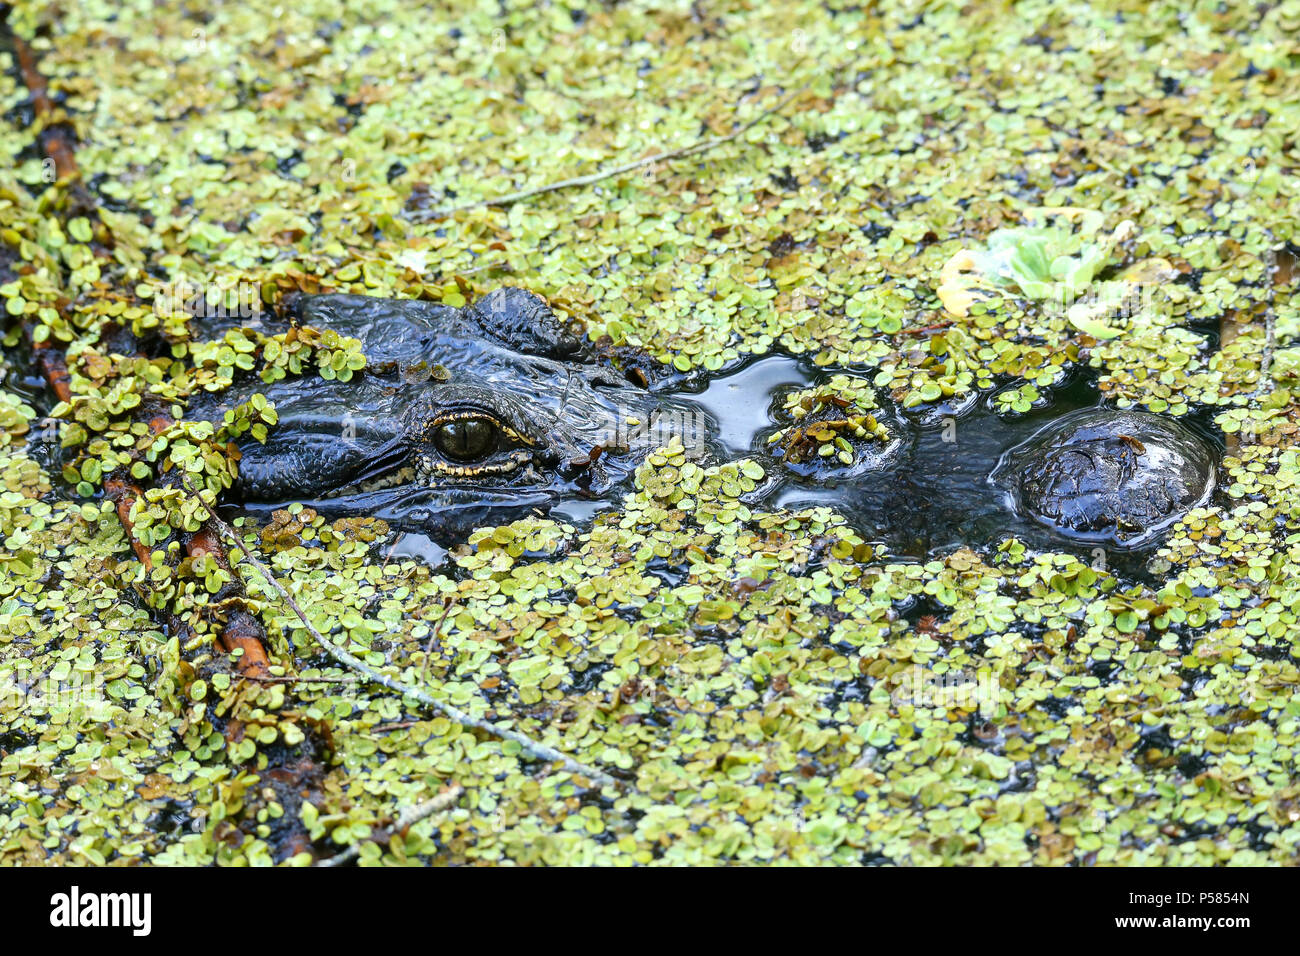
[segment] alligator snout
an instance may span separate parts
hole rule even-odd
[[[1006,454],[991,479],[1010,491],[1017,508],[1032,518],[1071,537],[1112,543],[1131,547],[1146,541],[1208,498],[1214,486],[1215,468],[1211,451],[1200,438],[1176,422],[1148,413],[1094,409],[1073,414],[1054,422]]]

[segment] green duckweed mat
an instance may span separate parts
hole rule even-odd
[[[0,293],[9,317],[0,408],[0,863],[302,864],[359,843],[361,863],[1289,864],[1300,846],[1298,669],[1300,333],[1294,252],[1300,244],[1300,3],[805,3],[387,3],[254,3],[18,3],[7,25],[37,53],[57,112],[36,122],[10,50],[0,61]],[[646,460],[629,495],[587,530],[538,517],[472,533],[441,570],[391,555],[396,533],[370,518],[330,522],[303,510],[240,531],[321,631],[373,667],[621,779],[604,789],[336,666],[257,573],[247,579],[281,683],[244,681],[211,639],[228,610],[212,602],[225,572],[171,551],[146,572],[100,488],[109,470],[128,466],[139,480],[178,467],[213,491],[230,480],[222,439],[183,421],[155,438],[131,423],[144,395],[173,401],[246,370],[348,376],[360,362],[347,340],[238,335],[202,343],[153,300],[178,283],[269,301],[293,288],[463,301],[503,283],[527,286],[614,343],[642,347],[681,370],[718,370],[773,349],[860,372],[901,405],[943,404],[1010,380],[1007,414],[1025,411],[1074,364],[1090,367],[1110,400],[1177,416],[1203,408],[1227,435],[1219,500],[1188,515],[1166,538],[1143,585],[1122,580],[1087,555],[1030,551],[1017,540],[907,562],[864,540],[833,510],[758,510],[742,500],[764,477],[758,462],[696,463],[671,445]],[[1123,317],[1048,308],[1032,276],[974,293],[969,307],[944,308],[944,266],[1056,206],[1096,212],[1059,236],[1065,266],[1107,265],[1082,281],[1158,288],[1161,306]],[[25,389],[21,324],[67,353],[75,401],[57,409],[72,465],[52,474],[31,451],[41,412]],[[79,210],[42,160],[41,123],[70,123],[93,210]],[[151,492],[135,515],[140,540],[164,552],[170,531],[198,527],[199,506],[174,493]],[[741,131],[713,148],[497,207],[477,204]],[[397,814],[456,785],[451,808],[390,835]],[[155,361],[117,355],[112,328],[165,344]],[[268,423],[253,407],[228,433]]]

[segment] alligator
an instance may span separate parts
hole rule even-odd
[[[599,497],[626,480],[645,452],[677,435],[687,447],[701,452],[709,446],[710,422],[700,411],[642,386],[644,373],[623,375],[594,351],[581,331],[563,322],[543,299],[523,289],[504,286],[466,307],[346,294],[297,295],[285,301],[283,312],[294,325],[330,330],[359,340],[368,364],[361,373],[346,382],[307,375],[266,385],[257,379],[190,398],[189,418],[219,422],[227,410],[261,392],[274,405],[279,420],[264,442],[242,437],[237,482],[228,497],[257,514],[297,500],[327,516],[366,515],[382,518],[396,527],[441,535],[506,521],[532,511],[545,512],[563,497]]]
[[[298,500],[327,516],[368,515],[440,537],[550,509],[564,497],[602,498],[626,481],[646,453],[676,435],[701,456],[714,454],[716,425],[700,407],[646,382],[645,366],[632,362],[620,370],[535,294],[506,286],[465,307],[344,294],[297,295],[284,303],[290,322],[359,339],[368,364],[361,374],[347,382],[304,376],[267,385],[255,380],[191,399],[189,417],[219,422],[226,410],[262,391],[280,418],[264,442],[241,438],[239,472],[231,497],[256,514]],[[1006,491],[1013,511],[1059,538],[1139,548],[1209,496],[1215,482],[1214,455],[1202,440],[1178,423],[1155,415],[1093,407],[1063,415],[1002,455],[989,480]],[[786,477],[832,488],[848,483],[858,488],[858,512],[910,511],[929,494],[912,486],[913,476],[936,469],[956,475],[979,466],[964,443],[958,460],[932,458],[914,436],[908,456],[895,462],[855,440],[849,445],[866,466],[847,469],[828,459],[801,463],[782,455]],[[998,509],[996,502],[946,502],[937,512]]]

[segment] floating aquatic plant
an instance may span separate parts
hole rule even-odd
[[[1104,315],[1127,310],[1132,294],[1139,288],[1137,280],[1095,285],[1098,274],[1112,261],[1114,246],[1133,235],[1135,226],[1126,219],[1111,234],[1101,232],[1105,217],[1098,211],[1068,207],[1053,207],[1026,211],[1025,216],[1032,224],[995,230],[989,235],[984,250],[960,250],[945,263],[937,292],[946,309],[955,316],[967,317],[973,304],[991,294],[1010,292],[1032,300],[1058,303],[1075,327],[1097,338],[1113,338],[1123,331],[1105,322]]]
[[[768,443],[781,454],[782,460],[796,471],[804,470],[809,466],[847,468],[863,463],[864,459],[877,459],[895,444],[895,439],[886,423],[880,420],[880,414],[870,382],[844,375],[836,375],[820,386],[794,391],[785,397],[781,414],[793,422],[791,426],[778,430],[768,438]]]

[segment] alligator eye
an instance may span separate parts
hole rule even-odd
[[[470,461],[481,457],[493,447],[497,429],[487,419],[469,418],[445,423],[438,427],[434,435],[434,441],[438,449],[449,458],[460,461]]]

